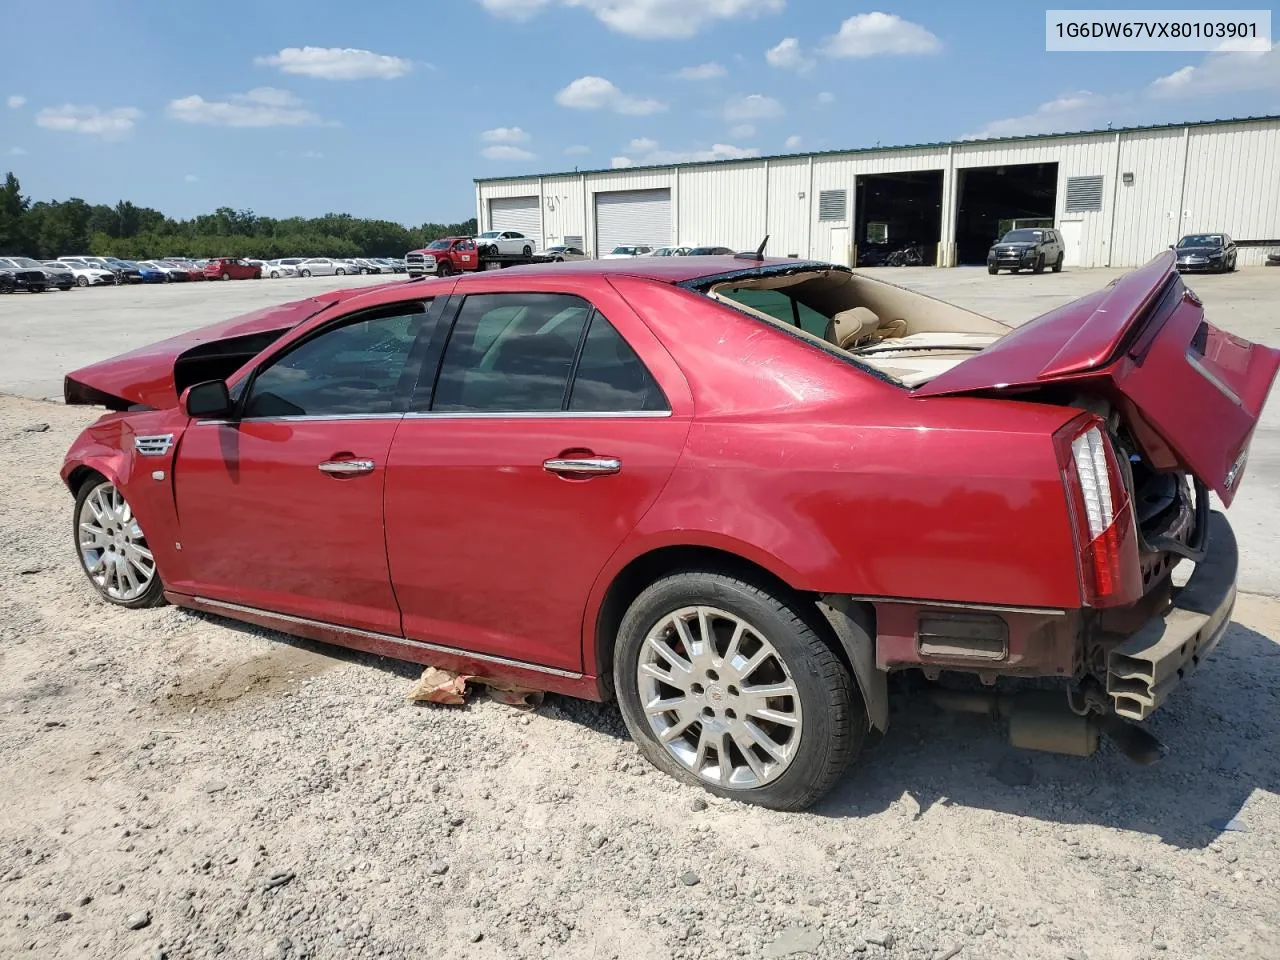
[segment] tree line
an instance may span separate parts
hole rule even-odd
[[[0,255],[22,255],[44,260],[73,255],[115,256],[126,260],[184,256],[193,258],[236,257],[267,259],[290,256],[370,257],[399,256],[442,236],[475,235],[476,218],[453,224],[425,223],[417,227],[333,213],[314,218],[272,218],[226,207],[186,220],[174,220],[159,211],[123,200],[113,206],[89,203],[82,199],[32,202],[22,195],[18,178],[10,171],[0,192]]]

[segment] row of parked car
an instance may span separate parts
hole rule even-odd
[[[234,258],[191,259],[187,258],[169,258],[140,261],[125,260],[113,257],[65,256],[56,260],[40,261],[27,257],[0,257],[0,293],[24,291],[41,292],[46,290],[134,283],[166,283],[202,280],[222,280],[405,273],[404,260],[392,258],[284,258],[269,261]]]

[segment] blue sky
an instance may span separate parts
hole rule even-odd
[[[1280,113],[1280,47],[1268,54],[1046,53],[1043,7],[1019,2],[850,3],[809,0],[491,0],[235,5],[112,5],[64,0],[56,13],[29,3],[5,11],[5,35],[32,41],[6,45],[0,68],[0,169],[13,169],[34,199],[77,197],[108,204],[124,198],[184,217],[225,205],[277,216],[346,212],[408,223],[455,220],[474,214],[474,177],[738,156]]]

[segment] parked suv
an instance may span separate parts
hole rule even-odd
[[[1055,272],[1061,272],[1064,256],[1064,246],[1060,232],[1050,228],[1022,228],[1009,231],[988,251],[987,264],[989,274],[995,274],[1003,268],[1015,274],[1022,269],[1029,269],[1035,273],[1041,273],[1047,265]]]

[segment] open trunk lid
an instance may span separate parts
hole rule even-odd
[[[1170,250],[1106,288],[1040,316],[912,392],[915,398],[976,393],[1010,395],[1053,388],[1105,397],[1120,409],[1148,460],[1158,469],[1187,469],[1229,504],[1243,472],[1248,446],[1280,364],[1280,351],[1227,334],[1206,322],[1201,302],[1182,282]]]

